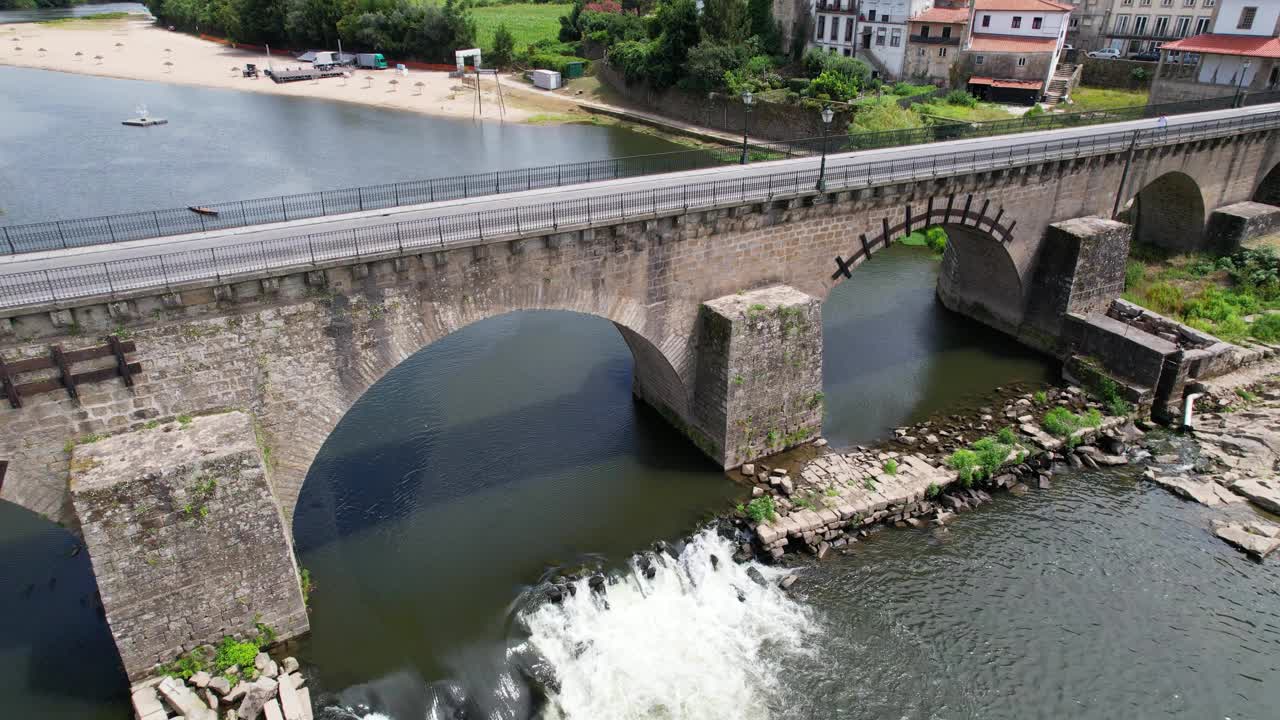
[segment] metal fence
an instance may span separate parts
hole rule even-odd
[[[819,178],[817,169],[768,173],[746,171],[739,177],[606,195],[589,196],[499,209],[443,214],[434,217],[218,247],[176,252],[0,276],[0,307],[15,307],[97,296],[109,297],[141,289],[175,288],[192,282],[225,282],[269,270],[302,269],[336,261],[341,262],[515,236],[532,232],[550,233],[580,227],[729,205],[789,198],[813,192]],[[1159,129],[1117,131],[1068,139],[1028,142],[1001,148],[939,153],[909,161],[896,159],[868,161],[850,157],[828,164],[824,188],[833,191],[920,180],[1042,162],[1074,158],[1280,127],[1280,111],[1219,120],[1208,120]]]
[[[272,223],[568,185],[712,167],[741,161],[741,148],[712,148],[591,161],[218,203],[204,205],[217,215],[198,214],[187,207],[0,227],[0,255],[80,247]],[[747,161],[774,160],[821,152],[824,146],[831,152],[874,149],[1077,126],[1228,108],[1239,102],[1238,95],[1204,100],[1087,112],[1044,115],[1006,121],[942,124],[907,130],[803,138],[782,142],[751,142]],[[1245,95],[1245,105],[1280,101],[1280,92]]]

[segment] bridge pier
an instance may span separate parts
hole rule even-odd
[[[256,439],[253,420],[242,412],[230,412],[131,431],[77,446],[71,458],[70,491],[101,594],[105,615],[131,682],[150,676],[158,663],[166,663],[202,644],[215,644],[225,635],[245,637],[255,632],[255,623],[264,623],[285,640],[310,629],[286,524],[268,478],[270,470]]]
[[[671,418],[707,455],[727,469],[800,444],[821,434],[823,402],[821,301],[789,286],[773,286],[718,298],[702,303],[695,328],[696,371],[689,419]],[[643,397],[647,391],[640,386],[641,375],[637,374],[637,394]]]

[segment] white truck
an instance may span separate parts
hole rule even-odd
[[[331,68],[338,64],[336,53],[329,51],[317,51],[313,60],[313,67],[319,70],[326,70]]]

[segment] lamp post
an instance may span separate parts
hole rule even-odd
[[[1251,63],[1250,59],[1247,58],[1243,60],[1241,72],[1239,80],[1237,84],[1237,88],[1235,102],[1232,104],[1238,108],[1241,104],[1241,94],[1246,75]]]
[[[744,130],[742,150],[740,164],[746,164],[748,155],[748,137],[749,119],[752,106],[754,102],[754,98],[750,90],[745,90],[742,94],[741,98],[744,105]]]
[[[817,191],[824,191],[825,187],[825,162],[827,151],[827,141],[830,125],[835,114],[829,105],[823,108],[821,112],[821,117],[823,124],[822,149],[822,154],[820,166],[820,174],[817,183]]]

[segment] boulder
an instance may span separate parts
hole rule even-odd
[[[1192,477],[1156,475],[1153,479],[1156,483],[1183,497],[1211,507],[1226,503],[1239,502],[1239,498],[1220,486],[1216,482],[1201,480]]]
[[[264,652],[260,652],[255,656],[254,663],[255,670],[261,671],[265,669],[267,664],[270,660],[270,656]]]
[[[1233,490],[1268,512],[1280,514],[1280,482],[1274,479],[1244,478],[1234,481],[1229,487]]]
[[[745,476],[750,477],[755,476],[755,465],[752,463],[746,463],[741,466],[741,471]]]
[[[275,660],[269,660],[266,665],[266,666],[262,671],[263,676],[270,678],[275,678],[280,674],[278,664]]]
[[[278,690],[278,682],[265,678],[260,678],[256,681],[248,684],[244,698],[238,709],[238,717],[242,720],[257,720],[261,715],[266,704],[277,696]]]
[[[284,658],[282,665],[282,670],[285,674],[289,674],[299,671],[299,664],[295,657],[292,656]]]
[[[286,674],[278,684],[278,697],[284,720],[304,720],[301,701],[297,690]]]
[[[137,720],[167,720],[168,716],[158,696],[155,686],[140,687],[132,693],[131,698]]]
[[[230,692],[232,688],[230,682],[225,677],[220,676],[210,679],[207,687],[221,697],[226,697]]]
[[[189,720],[217,720],[216,712],[208,707],[191,689],[185,686],[182,682],[170,677],[166,677],[155,687],[163,699],[175,712]]]
[[[758,568],[752,566],[747,569],[746,574],[753,582],[762,587],[768,586],[768,582]],[[781,548],[776,549],[781,551]]]
[[[797,580],[797,577],[794,575],[788,575],[779,582],[779,587],[784,590],[787,590],[791,588]]]
[[[263,714],[266,720],[285,720],[277,700],[273,699],[267,702],[263,708]]]
[[[1216,524],[1215,533],[1218,537],[1261,560],[1280,546],[1280,527],[1269,523],[1252,522],[1247,524],[1238,523]]]
[[[204,671],[200,671],[193,674],[189,679],[189,683],[197,688],[206,688],[212,679],[209,673]]]

